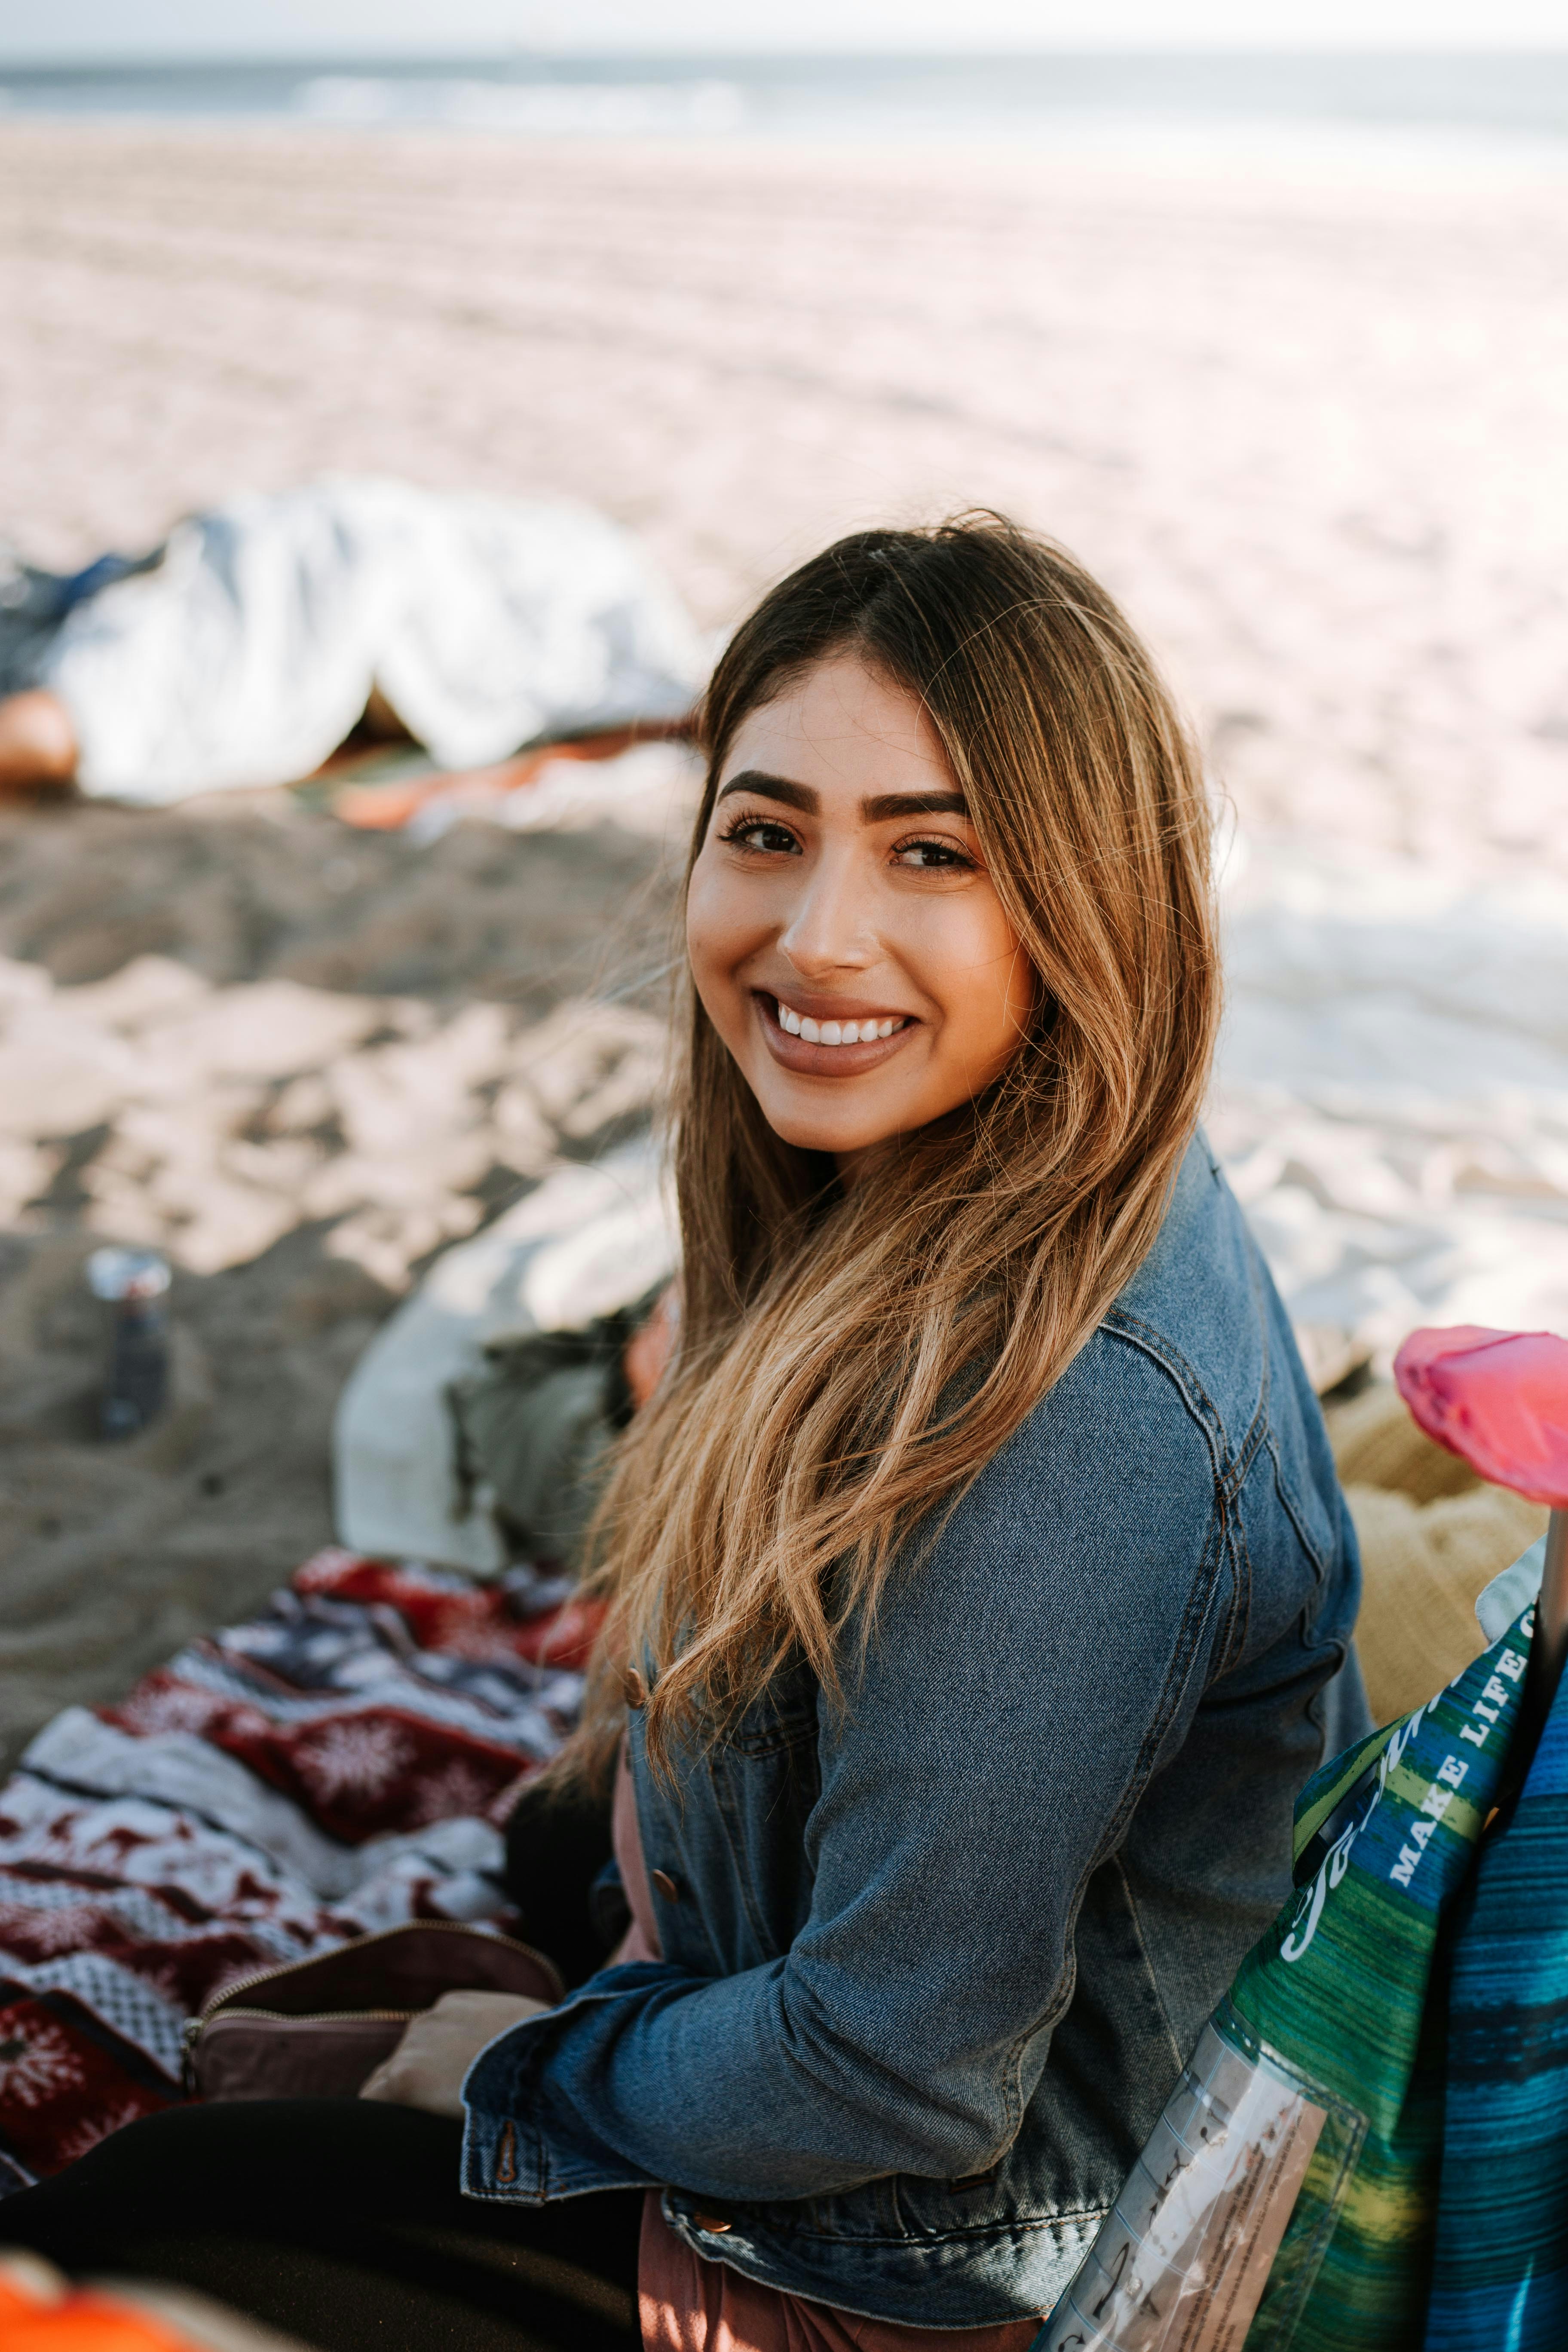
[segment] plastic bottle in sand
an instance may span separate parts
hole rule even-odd
[[[110,1442],[133,1438],[156,1420],[166,1403],[169,1385],[169,1347],[167,1301],[171,1275],[167,1260],[153,1250],[106,1245],[94,1251],[87,1262],[88,1283],[94,1295],[112,1308],[112,1331],[107,1380],[100,1405],[100,1434]]]

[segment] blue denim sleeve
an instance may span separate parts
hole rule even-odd
[[[469,2194],[532,2202],[610,2186],[668,2183],[717,2198],[768,2200],[837,2192],[894,2172],[952,2179],[984,2170],[1011,2145],[1073,1990],[1073,1925],[1089,1873],[1117,1846],[1149,1778],[1178,1748],[1206,1684],[1217,1627],[1230,1615],[1230,1568],[1214,1444],[1178,1374],[1125,1339],[1101,1330],[952,1512],[928,1553],[895,1574],[847,1716],[821,1724],[821,1790],[805,1829],[813,1885],[809,1917],[782,1958],[728,1977],[649,1963],[602,1971],[559,2008],[505,2033],[479,2056],[468,2075],[464,2184]]]

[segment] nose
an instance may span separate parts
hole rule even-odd
[[[781,951],[804,980],[821,981],[839,971],[863,971],[878,960],[879,950],[863,879],[852,856],[823,856],[802,874],[794,909],[778,942]]]

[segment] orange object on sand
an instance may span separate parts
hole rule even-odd
[[[57,2284],[47,2266],[26,2256],[12,2261],[0,2254],[0,2352],[196,2352],[191,2338],[179,2334],[152,2315],[89,2290],[76,2289],[61,2279]]]
[[[430,802],[450,798],[468,807],[480,807],[503,798],[535,781],[546,766],[560,761],[599,761],[611,759],[639,742],[667,738],[682,730],[669,724],[630,725],[606,732],[542,746],[490,766],[469,771],[426,773],[383,782],[344,782],[331,798],[331,812],[341,820],[361,829],[398,830]],[[331,766],[321,774],[330,781]]]

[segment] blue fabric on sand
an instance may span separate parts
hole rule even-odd
[[[1425,2352],[1559,2352],[1568,2342],[1568,1685],[1560,1688],[1511,1819],[1482,1844],[1469,1895],[1456,1923],[1449,1994],[1448,2045],[1442,2176]]]

